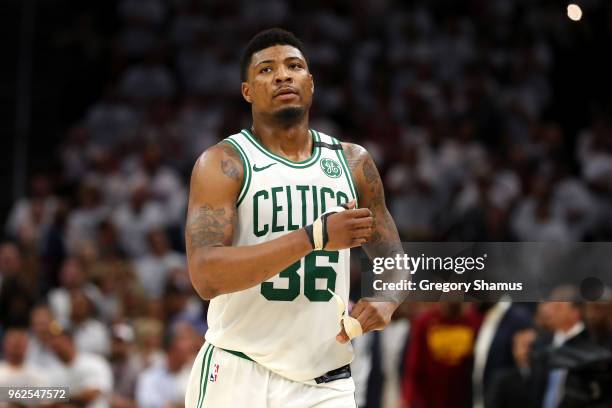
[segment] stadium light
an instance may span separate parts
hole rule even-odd
[[[567,14],[570,19],[574,21],[578,21],[581,20],[582,16],[582,11],[580,7],[576,4],[572,3],[567,6]]]

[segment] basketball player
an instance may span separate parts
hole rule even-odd
[[[314,85],[300,41],[284,30],[272,29],[257,34],[248,44],[241,62],[242,95],[252,108],[253,126],[231,136],[204,152],[195,164],[191,180],[186,235],[189,272],[193,285],[201,297],[210,300],[206,340],[193,366],[186,398],[186,408],[216,407],[284,408],[297,407],[355,407],[354,386],[348,365],[353,357],[349,338],[339,323],[337,306],[328,288],[347,301],[349,290],[349,248],[362,246],[369,256],[392,256],[402,252],[396,227],[386,207],[381,179],[371,157],[362,147],[338,140],[308,127]],[[361,299],[350,314],[359,321],[364,332],[385,328],[398,304],[392,301],[370,301]],[[347,210],[324,215],[327,210],[343,204]]]

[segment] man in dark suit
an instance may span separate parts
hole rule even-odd
[[[532,406],[541,408],[590,407],[608,406],[606,393],[610,386],[604,378],[611,365],[612,356],[609,352],[593,343],[589,336],[584,323],[584,303],[580,302],[574,292],[566,288],[562,288],[553,292],[552,299],[568,300],[544,302],[539,306],[544,325],[551,328],[552,332],[539,337],[534,344],[532,356],[531,395]]]
[[[513,334],[532,326],[532,316],[528,309],[522,305],[512,303],[508,301],[501,301],[491,305],[485,305],[486,311],[475,343],[474,358],[474,364],[472,372],[473,408],[490,408],[485,403],[485,398],[492,379],[500,372],[515,367],[515,361],[513,355]]]
[[[531,346],[537,335],[536,330],[532,328],[528,328],[515,333],[512,339],[512,352],[514,359],[515,366],[510,368],[506,368],[499,371],[490,380],[485,397],[485,407],[503,408],[529,407],[529,383],[531,379],[531,371],[529,358]]]

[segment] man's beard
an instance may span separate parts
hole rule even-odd
[[[301,121],[305,113],[305,109],[301,107],[288,107],[282,109],[278,111],[273,114],[274,119],[282,126],[288,126],[293,125]]]

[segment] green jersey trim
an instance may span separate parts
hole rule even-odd
[[[242,159],[242,162],[244,174],[240,191],[237,202],[236,207],[238,207],[243,200],[250,185],[251,180],[252,176],[250,163],[246,154],[242,149],[239,144],[230,138],[226,138],[224,141],[228,143],[238,152]]]
[[[243,129],[241,132],[254,146],[264,154],[269,157],[287,166],[295,168],[304,168],[308,167],[317,162],[319,158],[321,153],[321,148],[315,145],[313,153],[310,158],[300,162],[295,162],[277,155],[267,149],[257,141],[251,133],[247,129]],[[316,132],[317,131],[309,130],[314,142],[319,141],[319,137]]]
[[[352,194],[354,199],[358,202],[359,198],[352,174],[348,165],[348,161],[347,160],[343,149],[335,150],[341,164],[343,168]],[[332,137],[335,144],[342,144],[338,140]]]
[[[228,353],[232,354],[236,356],[250,361],[255,361],[249,357],[245,354],[241,352],[227,349],[225,349],[222,348],[220,349]]]
[[[200,388],[197,405],[197,408],[201,408],[202,407],[206,391],[206,387],[208,382],[208,378],[209,370],[212,354],[214,350],[214,346],[211,344],[209,344],[205,352],[202,360],[202,364],[200,376]],[[208,363],[206,361],[208,357]]]

